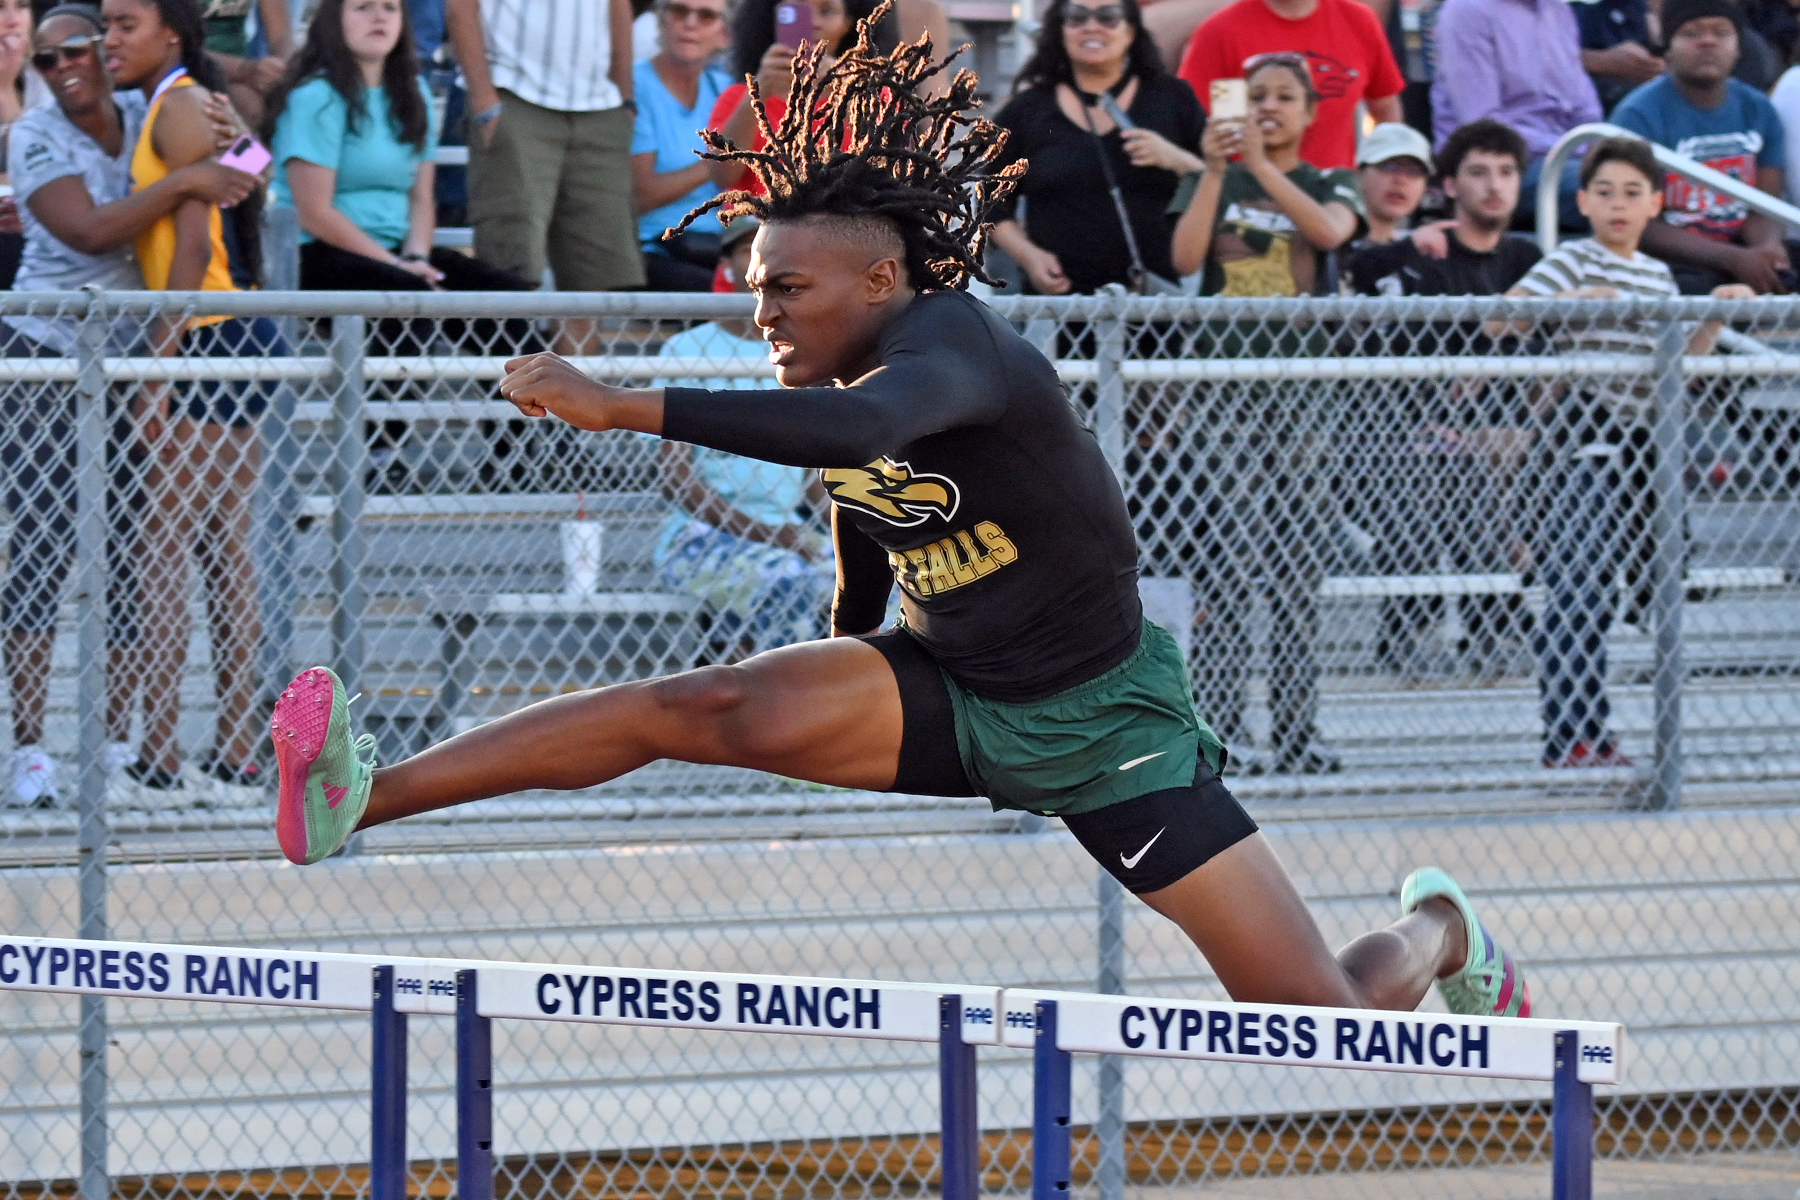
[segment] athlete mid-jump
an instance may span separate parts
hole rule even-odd
[[[726,214],[761,218],[748,277],[782,388],[760,391],[619,388],[590,380],[553,354],[514,360],[499,390],[524,412],[593,431],[627,429],[820,472],[831,497],[840,576],[831,639],[775,649],[741,662],[549,699],[452,738],[394,766],[375,769],[371,738],[354,739],[341,683],[324,667],[305,671],[280,698],[272,724],[280,772],[278,835],[288,857],[307,864],[335,852],[355,829],[520,790],[590,788],[659,759],[740,766],[852,789],[989,798],[994,805],[1059,817],[1104,868],[1192,937],[1234,999],[1411,1010],[1435,980],[1457,1013],[1528,1014],[1525,982],[1446,873],[1427,867],[1405,881],[1400,921],[1333,954],[1268,843],[1220,780],[1223,747],[1193,710],[1187,673],[1171,637],[1143,619],[1136,584],[1137,552],[1121,489],[1066,396],[1051,363],[962,287],[980,272],[983,218],[1024,165],[991,173],[1004,133],[960,114],[973,106],[974,77],[965,72],[935,101],[914,90],[933,69],[926,42],[879,54],[865,34],[857,47],[827,66],[813,47],[797,61],[790,109],[762,153],[713,142],[714,155],[745,163],[766,190],[720,196]],[[893,582],[903,589],[903,624],[878,633]]]

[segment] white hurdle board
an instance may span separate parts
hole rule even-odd
[[[1475,1017],[1443,1014],[1147,998],[1006,988],[1001,1044],[1032,1048],[1036,1038],[1035,1004],[1045,1000],[1057,1002],[1057,1048],[1064,1051],[1232,1062],[1548,1081],[1555,1077],[1555,1036],[1561,1030],[1579,1033],[1579,1081],[1590,1084],[1621,1084],[1626,1052],[1626,1027],[1616,1023],[1536,1018]]]

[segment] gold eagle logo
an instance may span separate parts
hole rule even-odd
[[[857,511],[867,513],[895,526],[904,527],[919,525],[934,515],[951,520],[960,503],[959,490],[953,480],[941,475],[913,472],[909,464],[881,458],[864,467],[824,469],[819,474],[833,501]]]

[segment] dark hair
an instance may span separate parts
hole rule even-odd
[[[1251,57],[1245,64],[1245,81],[1269,68],[1288,70],[1301,86],[1306,96],[1309,107],[1317,108],[1321,95],[1313,78],[1310,61],[1305,54],[1298,52],[1271,52]]]
[[[307,39],[269,95],[262,130],[265,141],[273,141],[276,124],[295,88],[315,78],[324,78],[348,105],[348,131],[357,133],[368,116],[366,89],[361,71],[344,38],[342,23],[344,0],[321,0],[308,28]],[[419,85],[417,61],[408,5],[400,4],[400,37],[383,64],[382,83],[387,96],[391,124],[400,139],[422,154],[429,134],[429,110]]]
[[[74,17],[88,23],[97,32],[104,32],[104,22],[103,15],[97,6],[83,3],[65,3],[53,6],[34,19],[34,29],[54,18],[67,16]]]
[[[859,237],[873,224],[893,229],[901,243],[909,282],[921,291],[964,288],[972,277],[991,282],[980,263],[993,207],[1011,194],[1027,168],[1022,160],[993,172],[1008,134],[991,122],[966,115],[977,103],[975,74],[960,69],[945,95],[929,100],[917,94],[916,87],[949,63],[933,61],[928,35],[883,54],[873,43],[871,29],[889,11],[891,0],[886,0],[858,26],[858,41],[827,70],[821,68],[822,47],[810,44],[796,60],[790,101],[779,127],[772,126],[759,89],[752,80],[750,94],[766,150],[741,150],[717,131],[702,131],[710,160],[743,164],[764,186],[766,195],[738,189],[719,194],[688,214],[666,239],[715,208],[728,221],[748,213],[765,222],[840,219]]]
[[[1491,118],[1484,118],[1459,126],[1446,139],[1437,156],[1437,164],[1441,178],[1453,177],[1469,154],[1476,151],[1513,157],[1521,174],[1525,171],[1529,157],[1527,145],[1520,134],[1511,127]]]
[[[1642,173],[1653,187],[1660,188],[1663,184],[1664,174],[1649,143],[1639,138],[1616,136],[1599,139],[1587,152],[1582,161],[1579,177],[1581,188],[1586,189],[1600,168],[1610,162],[1621,162],[1633,167]]]
[[[227,83],[222,70],[206,49],[204,23],[199,0],[138,0],[156,9],[163,24],[177,35],[180,48],[180,63],[195,82],[213,92],[225,92]],[[259,286],[262,271],[261,222],[264,204],[263,190],[257,189],[247,198],[223,213],[226,241],[231,260],[230,266],[233,279],[240,287]]]
[[[199,0],[138,0],[157,10],[161,22],[176,34],[180,45],[180,64],[194,81],[212,91],[224,91],[228,85],[222,70],[206,50],[204,21]]]
[[[804,3],[808,0],[742,0],[731,18],[731,60],[734,75],[739,79],[756,74],[764,54],[775,41],[776,31],[775,9],[777,4],[787,2]],[[843,0],[852,29],[831,50],[832,55],[840,55],[856,43],[858,26],[872,16],[877,8],[877,0]],[[899,43],[898,22],[889,10],[883,9],[883,17],[875,22],[874,45],[884,52],[892,50]]]
[[[1073,69],[1064,40],[1064,15],[1072,0],[1053,0],[1043,13],[1032,54],[1014,78],[1014,92],[1030,87],[1053,87],[1058,84],[1074,85]],[[1139,0],[1105,0],[1119,5],[1135,34],[1126,56],[1126,78],[1133,76],[1149,79],[1166,73],[1166,68],[1153,40],[1144,28]]]

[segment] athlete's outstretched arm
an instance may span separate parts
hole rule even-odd
[[[864,464],[892,449],[934,432],[996,420],[1006,404],[1004,393],[959,356],[944,349],[934,354],[902,353],[847,387],[714,391],[684,388],[630,389],[589,379],[564,359],[546,352],[510,361],[499,391],[527,416],[554,415],[577,427],[594,431],[621,429],[656,435],[775,463],[804,467],[838,467]]]

